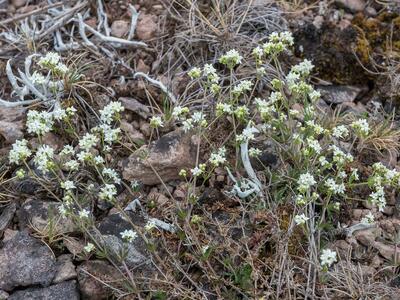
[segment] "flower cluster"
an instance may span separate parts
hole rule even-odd
[[[321,264],[322,267],[330,267],[333,263],[337,262],[337,254],[336,252],[331,250],[332,249],[323,249],[320,256]]]
[[[30,149],[28,148],[27,144],[28,144],[27,140],[22,139],[24,140],[17,140],[12,146],[12,148],[9,153],[9,159],[10,163],[20,164],[21,163],[27,159],[32,153]]]

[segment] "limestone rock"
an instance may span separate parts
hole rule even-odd
[[[18,232],[13,238],[8,241],[0,251],[0,288],[6,291],[10,291],[16,287],[23,287],[33,285],[40,285],[45,286],[50,284],[54,277],[55,273],[55,259],[50,249],[42,242],[32,237],[27,232]]]
[[[158,140],[152,143],[148,149],[147,145],[142,147],[129,157],[127,162],[123,169],[123,179],[130,181],[137,180],[146,185],[154,185],[160,183],[159,177],[165,182],[179,178],[179,170],[184,169],[193,168],[195,163],[196,151],[196,145],[194,139],[190,134],[186,134],[179,130],[167,134]]]
[[[17,291],[10,295],[9,300],[24,300],[28,299],[37,300],[64,300],[68,299],[69,300],[79,300],[80,298],[79,293],[77,287],[76,281],[66,281],[61,283],[47,287],[43,288],[29,288],[21,291]]]

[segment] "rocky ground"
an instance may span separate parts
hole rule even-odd
[[[0,0],[0,75],[1,99],[14,102],[17,97],[7,75],[7,63],[10,59],[14,70],[23,69],[25,57],[36,52],[57,51],[80,66],[88,84],[79,94],[96,111],[111,101],[120,101],[125,108],[120,122],[126,145],[109,154],[125,182],[140,182],[140,190],[131,194],[122,185],[118,192],[117,201],[124,211],[124,216],[108,202],[96,199],[91,208],[95,213],[94,228],[113,258],[124,243],[119,233],[133,227],[143,228],[150,217],[156,219],[164,230],[157,235],[169,247],[159,258],[162,262],[172,252],[179,253],[186,246],[172,228],[187,196],[187,185],[179,174],[180,169],[193,169],[197,154],[198,136],[184,132],[173,124],[167,124],[155,135],[149,124],[155,106],[162,107],[167,97],[185,98],[186,103],[192,103],[194,96],[185,90],[190,81],[186,73],[191,67],[214,61],[220,54],[233,48],[246,52],[273,31],[281,29],[291,30],[295,39],[294,54],[285,58],[287,63],[307,58],[315,64],[311,83],[323,94],[319,105],[327,115],[335,112],[364,114],[377,110],[391,117],[397,130],[400,78],[399,67],[400,51],[400,4],[395,1],[342,0],[332,1],[200,1],[196,4],[213,25],[208,27],[191,15],[189,1],[147,0],[63,1]],[[0,235],[0,299],[187,299],[218,299],[199,292],[196,282],[203,282],[196,266],[191,264],[189,253],[175,258],[183,264],[168,272],[158,266],[144,241],[139,238],[127,247],[123,269],[105,254],[87,255],[84,250],[88,240],[74,221],[59,214],[60,203],[49,192],[29,177],[15,181],[16,168],[8,162],[8,153],[16,140],[26,138],[32,146],[41,142],[26,131],[27,105],[5,107],[0,101]],[[330,243],[342,259],[337,265],[332,278],[316,283],[316,293],[308,299],[399,299],[400,279],[398,275],[400,219],[400,199],[397,191],[393,191],[384,210],[380,211],[367,202],[345,202],[330,234]],[[199,204],[189,207],[199,215],[210,215],[217,225],[210,225],[210,235],[219,243],[232,243],[234,250],[243,246],[233,243],[245,236],[252,257],[261,251],[266,259],[250,281],[265,279],[276,291],[267,291],[267,284],[257,287],[257,291],[246,293],[240,284],[225,294],[225,299],[307,299],[303,292],[291,292],[306,284],[298,270],[280,286],[270,270],[285,230],[284,221],[292,212],[290,205],[282,204],[243,216],[240,212],[241,204],[231,199],[225,192],[232,184],[225,169],[218,168],[207,184],[198,186]],[[126,40],[144,43],[132,45],[106,42],[94,34],[88,34],[88,42],[75,49],[63,49],[54,37],[60,33],[65,41],[87,42],[72,28],[77,12],[82,14],[88,27],[99,29],[98,2],[103,3],[111,36]],[[213,15],[210,8],[216,2],[222,2],[224,7],[249,4],[247,13],[234,12],[226,24]],[[393,146],[379,149],[377,159],[390,168],[398,168],[399,140]],[[42,142],[56,149],[62,149],[66,138],[55,131],[43,135]],[[278,162],[279,150],[265,151],[260,161],[273,169],[282,167]],[[306,248],[298,249],[305,239],[298,237],[288,242],[289,251],[295,260],[304,255]],[[76,125],[82,129],[94,119],[93,114],[83,107]],[[367,228],[349,230],[371,212],[376,222]],[[221,123],[209,139],[223,140],[230,130]],[[129,269],[141,292],[127,288],[125,268]],[[135,31],[130,32],[133,12],[139,12]],[[65,9],[65,20],[59,10],[56,18],[51,11],[54,7]],[[367,154],[362,163],[365,170],[372,164]],[[161,281],[172,278],[178,282],[172,286]],[[71,95],[63,95],[63,101],[75,101]],[[217,282],[217,274],[211,274],[208,282]],[[154,287],[146,278],[160,279]],[[202,290],[213,291],[212,287],[202,283]],[[247,273],[242,269],[232,281]],[[157,82],[153,82],[139,74],[147,74]],[[191,294],[178,285],[190,286]],[[132,153],[124,148],[141,148]],[[200,156],[208,150],[200,149]],[[226,282],[218,281],[221,288]]]

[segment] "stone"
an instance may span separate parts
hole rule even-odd
[[[146,255],[146,246],[144,241],[139,236],[133,241],[129,243],[124,242],[121,237],[121,232],[128,230],[133,230],[131,223],[123,218],[120,214],[112,214],[103,219],[98,226],[98,231],[100,234],[98,240],[109,252],[116,260],[118,262],[117,258],[123,249],[126,253],[125,262],[129,267],[134,267],[139,265],[143,265],[148,262],[148,258]],[[128,213],[133,223],[139,226],[143,226],[146,222],[139,214]]]
[[[0,290],[0,300],[8,299],[9,298],[9,294],[6,292],[2,290]]]
[[[28,299],[35,300],[79,300],[80,298],[78,290],[76,281],[66,281],[61,283],[47,287],[41,288],[34,287],[12,293],[8,299],[11,300],[24,300]]]
[[[328,86],[317,86],[317,90],[320,91],[322,99],[326,102],[332,104],[338,104],[346,102],[353,102],[357,97],[363,90],[363,88],[355,86],[342,86],[330,85]]]
[[[85,299],[94,299],[98,300],[109,299],[112,293],[110,289],[109,289],[103,284],[98,280],[106,281],[110,281],[117,280],[119,277],[116,269],[109,264],[103,261],[98,260],[94,260],[85,262],[78,267],[78,275],[79,289],[84,300]]]
[[[145,41],[153,39],[155,36],[158,28],[157,23],[157,17],[153,15],[147,14],[140,14],[138,20],[136,31],[137,38]]]
[[[354,235],[358,242],[359,242],[363,245],[368,247],[372,246],[375,240],[380,234],[380,232],[378,228],[371,228],[369,229],[359,230],[354,233]]]
[[[128,22],[124,20],[115,20],[111,25],[111,35],[115,37],[121,38],[127,34],[128,34],[130,25],[129,22]]]
[[[19,218],[20,222],[19,224],[21,229],[28,227],[33,227],[37,230],[43,232],[50,231],[54,234],[62,234],[74,232],[77,229],[76,226],[71,219],[61,216],[58,209],[61,204],[57,202],[46,201],[30,198],[25,201],[21,207],[17,214]],[[51,223],[52,228],[48,227]]]
[[[168,203],[169,201],[168,196],[167,198],[164,194],[157,192],[150,192],[147,197],[148,201],[154,201],[156,202],[158,207],[162,207]]]
[[[186,169],[193,168],[196,160],[196,143],[190,134],[185,133],[182,131],[178,130],[169,133],[165,135],[158,140],[154,142],[148,147],[147,145],[143,146],[130,156],[123,166],[123,179],[130,181],[137,180],[146,185],[153,185],[161,183],[160,178],[165,182],[180,178],[179,173],[181,169]]]
[[[84,251],[85,243],[83,240],[72,237],[64,237],[63,240],[63,244],[73,256],[77,256],[78,255]]]
[[[19,8],[26,5],[28,1],[26,0],[12,0],[11,3],[15,8]]]
[[[15,202],[11,202],[10,204],[5,207],[1,213],[0,218],[0,232],[4,231],[8,226],[11,222],[14,216],[16,209],[16,204]]]
[[[18,232],[12,239],[8,240],[0,251],[0,288],[6,291],[10,291],[17,287],[24,287],[32,285],[39,285],[46,286],[50,284],[54,277],[55,273],[55,263],[56,261],[51,250],[43,243],[39,240],[32,237],[26,232]]]
[[[53,283],[58,283],[69,280],[74,279],[77,277],[76,269],[75,266],[72,261],[72,256],[67,254],[65,254],[58,257],[57,258],[56,267],[56,271],[55,276],[53,280]]]
[[[151,116],[151,112],[149,108],[148,107],[137,100],[133,98],[127,97],[121,97],[117,100],[123,105],[125,109],[133,112],[137,114],[141,117],[145,119],[146,119]]]
[[[366,5],[365,1],[361,0],[336,0],[335,2],[340,6],[348,9],[353,12],[358,12],[363,11]]]
[[[382,257],[383,257],[388,260],[393,260],[394,258],[395,252],[396,254],[396,259],[399,260],[400,258],[400,247],[396,247],[392,245],[388,245],[382,242],[374,242],[373,247],[377,249]]]
[[[25,108],[14,108],[16,107],[11,108],[1,107],[0,105],[0,135],[4,137],[8,144],[14,143],[17,139],[21,139],[24,135],[23,132],[25,120],[26,110]]]
[[[143,142],[145,139],[144,135],[139,131],[140,130],[135,129],[133,125],[129,123],[124,120],[122,120],[120,126],[121,130],[125,132],[128,136],[130,140],[131,141],[137,143],[143,143]]]

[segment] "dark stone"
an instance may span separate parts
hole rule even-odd
[[[327,103],[332,104],[338,104],[346,102],[351,102],[355,101],[361,92],[365,90],[366,89],[362,87],[352,86],[340,86],[333,85],[329,86],[318,86],[317,88],[321,93],[322,99],[324,99]]]
[[[43,288],[30,288],[23,290],[17,291],[10,295],[9,300],[28,300],[26,299],[33,300],[79,300],[80,298],[75,279],[74,281],[66,281],[58,284]]]
[[[12,220],[15,212],[16,210],[16,204],[15,202],[11,202],[10,204],[5,207],[0,216],[0,231],[4,231],[8,226]]]
[[[0,251],[0,288],[6,291],[10,291],[17,287],[21,287],[33,285],[39,285],[46,286],[50,284],[54,277],[55,273],[55,259],[50,249],[42,242],[32,237],[26,232],[18,232],[12,239],[5,243],[4,247]]]

